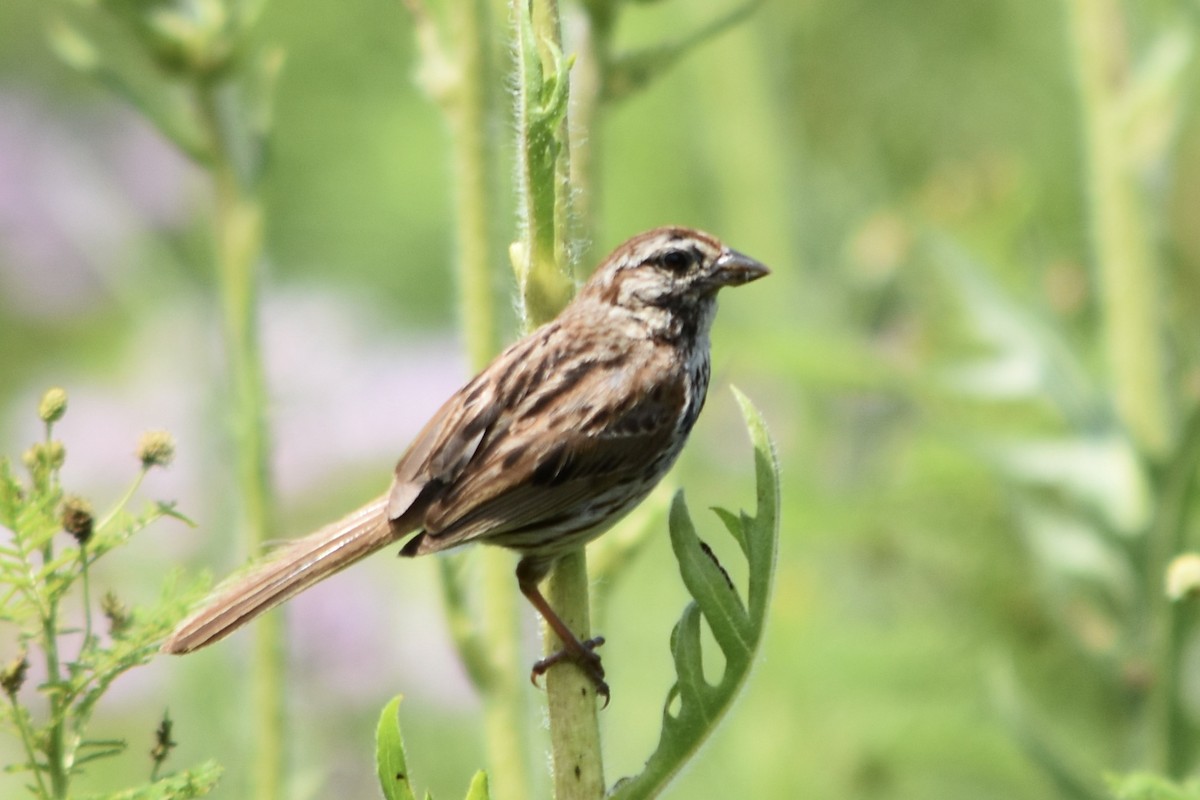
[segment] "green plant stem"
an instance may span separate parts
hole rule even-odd
[[[103,530],[113,523],[117,516],[129,503],[140,487],[149,469],[143,466],[139,471],[132,483],[125,493],[112,508],[107,515],[94,526],[95,531]]]
[[[58,596],[48,584],[43,586],[45,600],[41,604],[42,638],[46,664],[46,683],[50,708],[50,718],[47,736],[44,747],[51,786],[52,796],[56,800],[64,799],[68,796],[70,776],[66,746],[66,728],[69,703],[64,691],[58,647]],[[43,564],[51,564],[54,559],[54,542],[52,538],[46,540],[42,548]],[[52,470],[48,478],[47,489],[52,496],[58,496],[59,482],[57,472]],[[46,423],[44,440],[48,446],[52,439],[52,424]]]
[[[42,771],[35,766],[37,762],[36,752],[33,741],[33,732],[29,729],[28,718],[14,696],[9,696],[9,700],[12,707],[12,716],[18,728],[28,763],[37,785],[37,792],[39,797],[49,797],[49,791],[44,780]]]
[[[1158,514],[1150,537],[1145,580],[1147,594],[1150,599],[1148,613],[1156,663],[1156,674],[1149,701],[1150,722],[1158,733],[1155,760],[1165,774],[1178,779],[1186,774],[1195,750],[1196,730],[1185,709],[1183,653],[1193,618],[1186,603],[1173,602],[1163,589],[1163,581],[1170,562],[1183,548],[1193,505],[1196,473],[1200,465],[1200,407],[1190,415],[1173,457],[1167,464],[1159,481],[1162,488]]]
[[[517,31],[517,97],[519,185],[519,212],[523,225],[523,240],[514,260],[520,285],[526,331],[553,318],[567,301],[572,284],[567,256],[571,216],[570,153],[567,130],[568,61],[564,56],[557,0],[513,0],[513,16]],[[555,800],[595,800],[603,795],[604,784],[595,694],[586,676],[579,669],[556,667],[545,675],[552,754]],[[588,583],[585,552],[581,549],[558,560],[547,581],[547,600],[574,633],[586,638],[589,630]],[[544,649],[549,653],[562,647],[553,634],[544,630]]]
[[[1167,566],[1182,544],[1196,463],[1200,455],[1200,423],[1193,419],[1172,454],[1175,422],[1167,393],[1159,272],[1148,221],[1147,202],[1137,174],[1128,135],[1129,50],[1123,11],[1117,0],[1068,0],[1085,130],[1092,235],[1105,323],[1104,334],[1117,413],[1141,453],[1158,468],[1159,509],[1143,547],[1143,617],[1134,633],[1135,645],[1153,664],[1155,677],[1146,703],[1138,707],[1140,717],[1135,736],[1150,746],[1150,765],[1176,778],[1185,771],[1192,749],[1192,731],[1182,706],[1181,665],[1186,628],[1181,613],[1164,596],[1162,582]]]
[[[490,790],[496,800],[518,800],[532,796],[529,771],[530,747],[522,670],[522,654],[517,644],[520,640],[517,594],[514,590],[512,554],[493,548],[487,548],[481,553],[483,578],[482,587],[484,602],[482,623],[493,680],[484,695],[484,725]]]
[[[69,783],[65,732],[67,721],[68,706],[64,692],[58,649],[57,603],[52,597],[47,604],[48,609],[42,620],[42,634],[46,665],[46,684],[49,690],[50,720],[47,739],[45,743],[46,767],[50,777],[52,797],[56,800],[64,800],[68,797]],[[48,543],[44,552],[47,564],[51,561],[53,553]]]
[[[491,94],[487,86],[492,70],[487,32],[489,15],[485,0],[458,0],[450,11],[460,75],[454,94],[454,102],[447,110],[453,133],[453,161],[456,209],[456,238],[459,272],[460,313],[469,359],[473,369],[482,369],[497,352],[492,274],[493,267],[492,226],[495,193],[489,166],[493,132]]]
[[[245,545],[255,556],[261,552],[271,535],[273,500],[268,464],[269,446],[265,416],[266,394],[257,330],[258,270],[262,240],[262,208],[254,189],[245,185],[238,173],[229,140],[232,124],[222,105],[221,86],[215,79],[200,78],[196,87],[198,106],[210,143],[214,192],[214,222],[215,256],[224,318],[233,421],[242,530]],[[284,753],[284,653],[282,643],[283,615],[266,615],[256,624],[251,673],[253,704],[251,739],[255,746],[251,796],[259,800],[276,800],[283,797]]]
[[[93,626],[90,597],[91,592],[89,562],[86,544],[81,544],[79,548],[79,562],[81,585],[84,631],[80,648],[81,656],[88,648],[93,638]]]
[[[576,255],[583,264],[594,263],[594,249],[600,224],[599,213],[601,189],[595,165],[600,162],[605,105],[603,95],[612,56],[612,36],[616,20],[616,6],[603,0],[587,0],[582,5],[587,25],[579,39],[579,52],[572,70],[571,98],[572,129],[581,135],[572,138],[570,145],[570,182],[573,190],[572,207],[582,248]]]
[[[495,138],[504,127],[495,123],[492,77],[494,73],[488,34],[491,14],[487,0],[460,0],[447,4],[446,13],[451,35],[455,68],[450,70],[439,43],[435,20],[421,0],[404,0],[415,23],[426,90],[440,103],[451,132],[460,324],[472,370],[482,369],[498,351],[492,271],[495,261],[493,222],[498,217],[495,184],[490,166],[499,148]],[[521,692],[518,613],[513,588],[513,566],[510,554],[487,548],[475,556],[481,560],[481,619],[475,620],[468,611],[469,598],[459,560],[445,560],[440,575],[452,636],[460,657],[483,702],[485,745],[492,796],[501,800],[519,800],[530,796],[530,752],[525,695]]]
[[[545,675],[550,727],[554,785],[554,797],[558,800],[596,800],[604,795],[605,788],[595,693],[591,680],[579,669],[552,668]],[[587,564],[585,551],[581,549],[558,560],[547,582],[546,599],[570,629],[581,639],[590,638]],[[563,644],[546,628],[544,632],[545,651],[548,655],[561,649]]]
[[[1172,428],[1166,392],[1158,274],[1143,193],[1134,169],[1123,100],[1129,82],[1128,53],[1122,10],[1117,0],[1067,0],[1072,28],[1087,150],[1088,194],[1091,207],[1091,227],[1104,319],[1104,335],[1116,406],[1121,419],[1141,451],[1153,460],[1165,456],[1171,442]]]
[[[573,288],[567,259],[568,223],[570,216],[569,155],[566,118],[568,87],[568,65],[563,53],[556,0],[512,0],[517,36],[517,83],[516,112],[518,135],[519,216],[522,226],[522,242],[513,259],[519,279],[523,321],[526,331],[554,317],[569,300]]]

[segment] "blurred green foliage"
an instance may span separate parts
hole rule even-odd
[[[751,484],[736,409],[720,385],[734,379],[757,401],[778,440],[783,466],[783,541],[764,655],[741,702],[673,792],[680,797],[982,798],[1104,796],[1103,774],[1157,768],[1131,722],[1155,674],[1117,627],[1103,600],[1064,586],[1031,533],[1029,499],[1049,500],[1098,541],[1106,531],[1060,483],[1021,480],[995,458],[996,447],[1115,431],[1089,216],[1087,149],[1066,3],[1032,0],[964,3],[953,0],[796,0],[765,3],[748,21],[685,57],[658,81],[613,107],[591,137],[603,154],[596,180],[599,251],[644,228],[675,221],[706,228],[775,268],[770,280],[726,299],[715,333],[715,389],[677,476],[693,505],[743,506]],[[409,20],[392,1],[267,5],[256,36],[284,51],[265,186],[268,295],[302,287],[371,299],[377,338],[404,341],[420,329],[453,330],[447,148],[439,110],[413,85],[416,51]],[[61,203],[45,236],[62,236],[71,195],[8,182],[0,238],[0,408],[50,382],[68,384],[121,372],[150,315],[210,295],[200,184],[185,172],[174,187],[181,210],[135,227],[116,248],[65,248],[74,270],[46,270],[49,294],[85,297],[54,314],[17,299],[15,272],[44,268],[16,249],[11,207]],[[603,613],[613,702],[603,715],[609,775],[633,774],[656,743],[662,694],[674,675],[666,637],[686,598],[675,574],[664,528],[621,579]],[[135,123],[110,95],[55,60],[45,42],[46,4],[17,0],[0,6],[0,119],[8,163],[24,130],[49,130],[69,165],[102,163]],[[1200,65],[1185,58],[1166,157],[1145,170],[1147,206],[1159,263],[1169,393],[1184,412],[1197,398],[1200,233],[1200,122],[1191,95]],[[370,788],[369,734],[382,695],[367,702],[302,703],[294,722],[304,781]],[[153,686],[156,710],[168,697],[184,764],[214,755],[233,773],[245,767],[221,732],[235,724],[234,655],[215,655],[169,691]],[[441,770],[422,779],[441,796],[459,796],[479,761],[472,710],[421,697],[399,677],[413,762]],[[622,14],[617,46],[647,45],[698,27],[720,14],[721,4],[663,0],[633,5]],[[1123,2],[1131,60],[1140,60],[1168,30],[1194,41],[1197,7],[1179,0]],[[339,509],[339,495],[362,499],[391,464],[365,464],[329,477],[329,499],[299,502],[297,529]],[[1081,418],[1065,411],[1052,384],[1019,381],[1030,357],[1076,371],[1095,402]],[[1153,505],[1160,474],[1140,461],[1109,494],[1147,492]],[[1039,763],[1039,745],[1050,742],[1050,758],[1086,781],[1073,789]],[[105,191],[118,203],[134,181],[103,170]],[[990,392],[969,394],[961,380],[968,365],[986,379]],[[348,751],[363,756],[348,772],[327,762]],[[211,397],[202,360],[190,391]],[[403,581],[421,583],[419,568],[405,565]],[[984,325],[1001,316],[1007,338]],[[300,684],[310,698],[329,687]]]

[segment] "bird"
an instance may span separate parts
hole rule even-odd
[[[221,588],[175,628],[161,647],[165,653],[186,654],[218,641],[267,610],[371,554],[405,540],[399,554],[411,558],[480,541],[517,551],[517,587],[563,643],[563,650],[533,664],[532,680],[562,660],[578,664],[607,702],[609,691],[597,648],[603,637],[580,641],[549,604],[538,587],[558,559],[604,533],[645,498],[675,463],[704,405],[710,377],[710,334],[720,288],[746,284],[770,274],[767,266],[727,246],[711,234],[681,226],[665,226],[638,234],[614,249],[558,315],[508,347],[440,407],[399,459],[388,491],[340,519],[267,555],[265,561]]]

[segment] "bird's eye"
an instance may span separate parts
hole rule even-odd
[[[659,261],[660,265],[669,271],[676,273],[681,273],[686,271],[690,266],[692,262],[691,256],[688,252],[681,250],[668,250],[661,255]]]

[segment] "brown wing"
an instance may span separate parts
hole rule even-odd
[[[425,536],[415,551],[427,552],[457,545],[473,538],[549,528],[570,529],[588,521],[587,510],[593,499],[603,496],[630,497],[641,493],[647,472],[662,473],[662,458],[673,459],[679,411],[685,401],[685,382],[664,355],[646,341],[647,359],[631,359],[623,352],[577,362],[577,367],[557,370],[554,375],[530,388],[520,402],[498,414],[478,442],[456,478],[430,501],[424,516]]]
[[[420,432],[397,464],[387,507],[388,518],[399,528],[411,530],[424,526],[424,510],[433,499],[456,481],[484,441],[501,436],[528,393],[541,379],[542,367],[551,361],[542,354],[560,339],[558,322],[554,321],[508,347],[482,372],[447,400]]]
[[[502,415],[504,409],[493,398],[495,387],[487,380],[489,373],[485,371],[448,400],[425,426],[397,464],[394,481],[388,497],[387,516],[392,521],[407,519],[412,522],[401,522],[396,526],[407,530],[422,526],[423,510],[431,495],[451,484],[474,455],[480,443]]]

